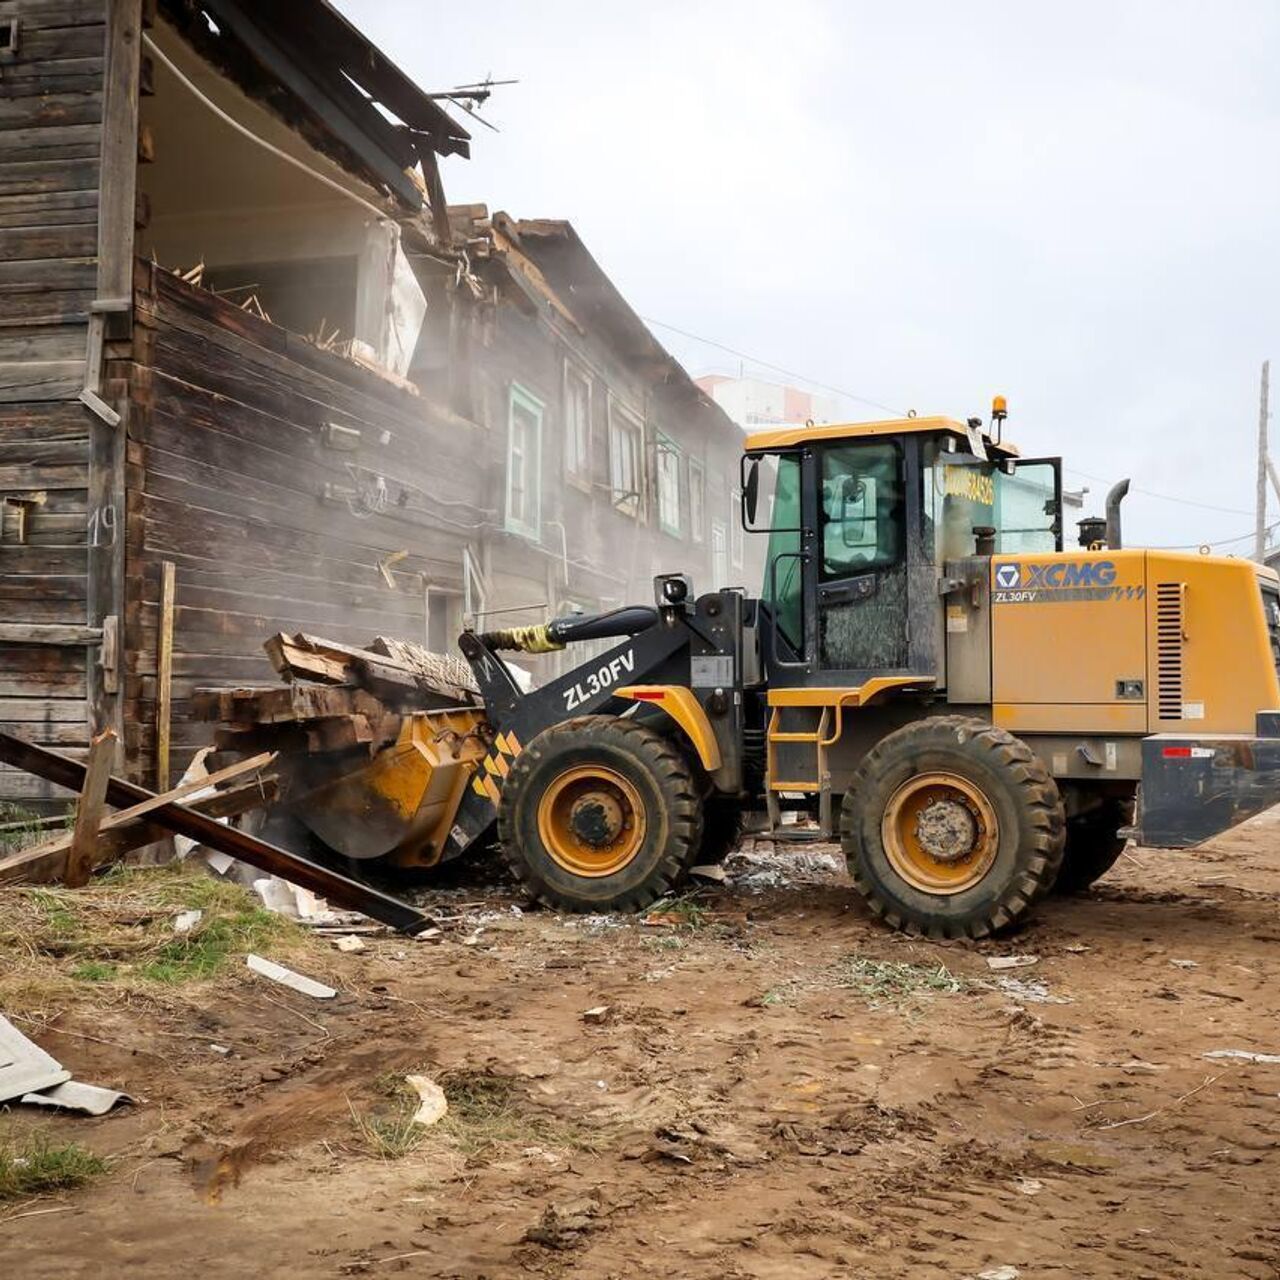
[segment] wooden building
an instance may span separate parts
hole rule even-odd
[[[0,0],[0,726],[74,751],[105,726],[120,734],[126,773],[145,782],[178,775],[209,730],[185,715],[195,686],[274,679],[260,645],[275,630],[307,631],[358,645],[384,633],[449,648],[468,614],[518,621],[648,599],[653,572],[685,570],[703,587],[747,580],[734,502],[740,434],[639,322],[569,225],[446,207],[438,160],[468,153],[467,133],[323,0]],[[41,783],[3,772],[0,799],[45,802]]]

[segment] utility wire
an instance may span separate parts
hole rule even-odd
[[[662,328],[688,339],[720,350],[761,367],[899,417],[904,416],[903,411],[883,403],[817,380],[741,351],[718,341],[691,332],[656,318],[640,316],[644,323]],[[1227,514],[1252,515],[1250,511],[1206,503],[1191,499],[1157,492],[1133,485],[1131,492],[1160,500]],[[1065,468],[1070,474],[1102,484],[1111,484],[1105,478],[1072,468]]]
[[[785,376],[834,393],[846,398],[891,414],[897,417],[906,416],[901,410],[877,401],[819,381],[748,354],[714,340],[692,333],[670,324],[653,318],[641,316],[643,323],[657,326],[691,340],[699,342]]]
[[[1242,509],[1222,506],[1201,502],[1197,500],[1155,492],[1135,485],[1131,487],[1131,492],[1160,500],[1222,513],[1250,516],[1252,512]],[[1103,484],[1113,483],[1102,477],[1081,471],[1073,467],[1064,468],[1069,474]]]

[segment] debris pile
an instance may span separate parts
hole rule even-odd
[[[193,716],[222,725],[215,733],[216,749],[246,755],[266,749],[315,755],[361,747],[371,754],[397,740],[405,713],[479,707],[480,699],[470,670],[459,657],[432,653],[416,644],[381,636],[363,650],[305,634],[277,633],[263,645],[271,662],[286,683],[282,687],[198,688],[193,698]]]

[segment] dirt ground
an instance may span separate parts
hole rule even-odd
[[[1225,1048],[1280,1054],[1280,811],[1192,855],[1134,849],[1088,897],[1052,902],[1018,936],[975,946],[918,942],[884,931],[855,900],[833,847],[749,845],[729,862],[730,880],[648,923],[523,911],[512,889],[463,885],[423,898],[442,918],[437,942],[370,936],[362,954],[339,954],[329,939],[309,939],[292,962],[341,988],[329,1003],[298,996],[240,969],[151,998],[99,983],[19,1024],[84,1080],[129,1090],[138,1104],[98,1120],[12,1113],[3,1123],[38,1127],[111,1158],[107,1175],[80,1191],[0,1208],[0,1270],[9,1277],[339,1276],[874,1277],[1087,1277],[1280,1277],[1280,1065],[1204,1056]],[[439,1127],[404,1138],[399,1080],[415,1071],[441,1081],[454,1106]],[[1037,964],[993,972],[989,957],[1036,955]]]

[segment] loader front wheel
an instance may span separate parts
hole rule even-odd
[[[934,717],[909,724],[886,737],[865,756],[843,801],[840,833],[851,876],[873,912],[895,928],[939,938],[984,937],[1023,918],[1054,882],[1063,858],[1064,810],[1056,784],[1030,749],[1012,735],[985,722],[961,717]]]
[[[585,716],[556,725],[539,734],[515,760],[504,783],[499,811],[499,834],[505,859],[534,898],[563,910],[582,912],[641,909],[667,892],[683,877],[700,846],[702,823],[693,776],[681,753],[664,736],[636,722],[608,716]]]

